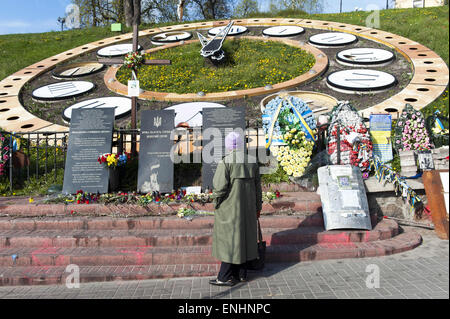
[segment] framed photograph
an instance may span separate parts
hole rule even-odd
[[[345,190],[352,189],[351,182],[351,177],[349,176],[337,176],[338,186],[339,189],[341,189]]]
[[[429,170],[433,170],[435,169],[431,151],[427,150],[429,151],[418,151],[418,160],[419,168],[424,171]]]

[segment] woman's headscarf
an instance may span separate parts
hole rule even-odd
[[[227,150],[231,150],[242,149],[244,148],[244,144],[243,139],[240,134],[236,133],[237,132],[233,132],[229,134],[228,134],[225,139],[225,146]]]

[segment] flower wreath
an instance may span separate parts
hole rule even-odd
[[[354,108],[347,102],[341,102],[331,111],[331,122],[328,133],[328,143],[327,148],[332,164],[337,164],[337,151],[339,146],[340,150],[340,156],[341,164],[348,164],[359,167],[363,173],[370,171],[370,160],[372,156],[373,145],[371,141],[369,132],[362,119]],[[339,127],[340,142],[338,146],[337,142],[338,128]]]
[[[395,148],[397,151],[402,150],[408,151],[409,150],[428,150],[432,148],[431,142],[425,125],[425,121],[422,113],[414,109],[410,104],[406,104],[397,122],[395,130]]]
[[[138,52],[131,52],[125,55],[124,63],[124,66],[131,69],[135,69],[141,66],[144,60],[144,56]]]

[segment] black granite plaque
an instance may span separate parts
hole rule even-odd
[[[70,125],[70,130],[64,177],[63,193],[73,194],[80,190],[91,193],[108,193],[109,169],[104,165],[100,165],[97,160],[100,155],[111,152],[114,121],[114,108],[99,108],[97,109],[74,109],[72,112],[72,119]]]
[[[175,112],[172,110],[167,110],[163,111],[141,111],[141,124],[140,147],[139,157],[138,180],[138,192],[145,193],[156,191],[164,193],[173,191],[174,170],[173,163],[170,156],[171,151],[174,144],[170,139],[171,133],[174,128],[174,122]]]
[[[241,130],[245,135],[246,124],[245,119],[246,107],[229,107],[225,108],[203,108],[203,132],[212,128],[218,129],[217,133],[220,131],[219,139],[213,135],[209,136],[204,135],[202,144],[204,148],[202,170],[202,183],[203,191],[213,188],[213,179],[218,163],[226,155],[225,144],[225,137],[233,131]],[[211,154],[214,159],[211,163],[211,157],[206,161],[205,153]],[[220,148],[222,152],[212,151],[212,145],[215,148]]]

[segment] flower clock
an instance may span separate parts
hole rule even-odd
[[[125,166],[127,162],[130,158],[130,154],[126,152],[122,154],[108,153],[100,155],[98,159],[99,164],[105,165],[110,168],[113,168]]]
[[[144,56],[138,52],[131,52],[127,54],[126,53],[124,60],[124,66],[130,69],[134,69],[134,70],[141,66],[144,60]]]
[[[304,101],[294,96],[284,95],[280,95],[268,103],[263,112],[263,126],[266,136],[266,146],[277,159],[284,171],[290,176],[297,177],[301,177],[304,173],[311,159],[317,133],[316,128],[317,124],[312,112]]]
[[[401,114],[400,118],[398,119],[395,131],[395,147],[397,151],[403,150],[404,151],[415,150],[419,151],[432,149],[432,145],[425,126],[425,121],[422,113],[414,109],[411,105],[407,104]]]

